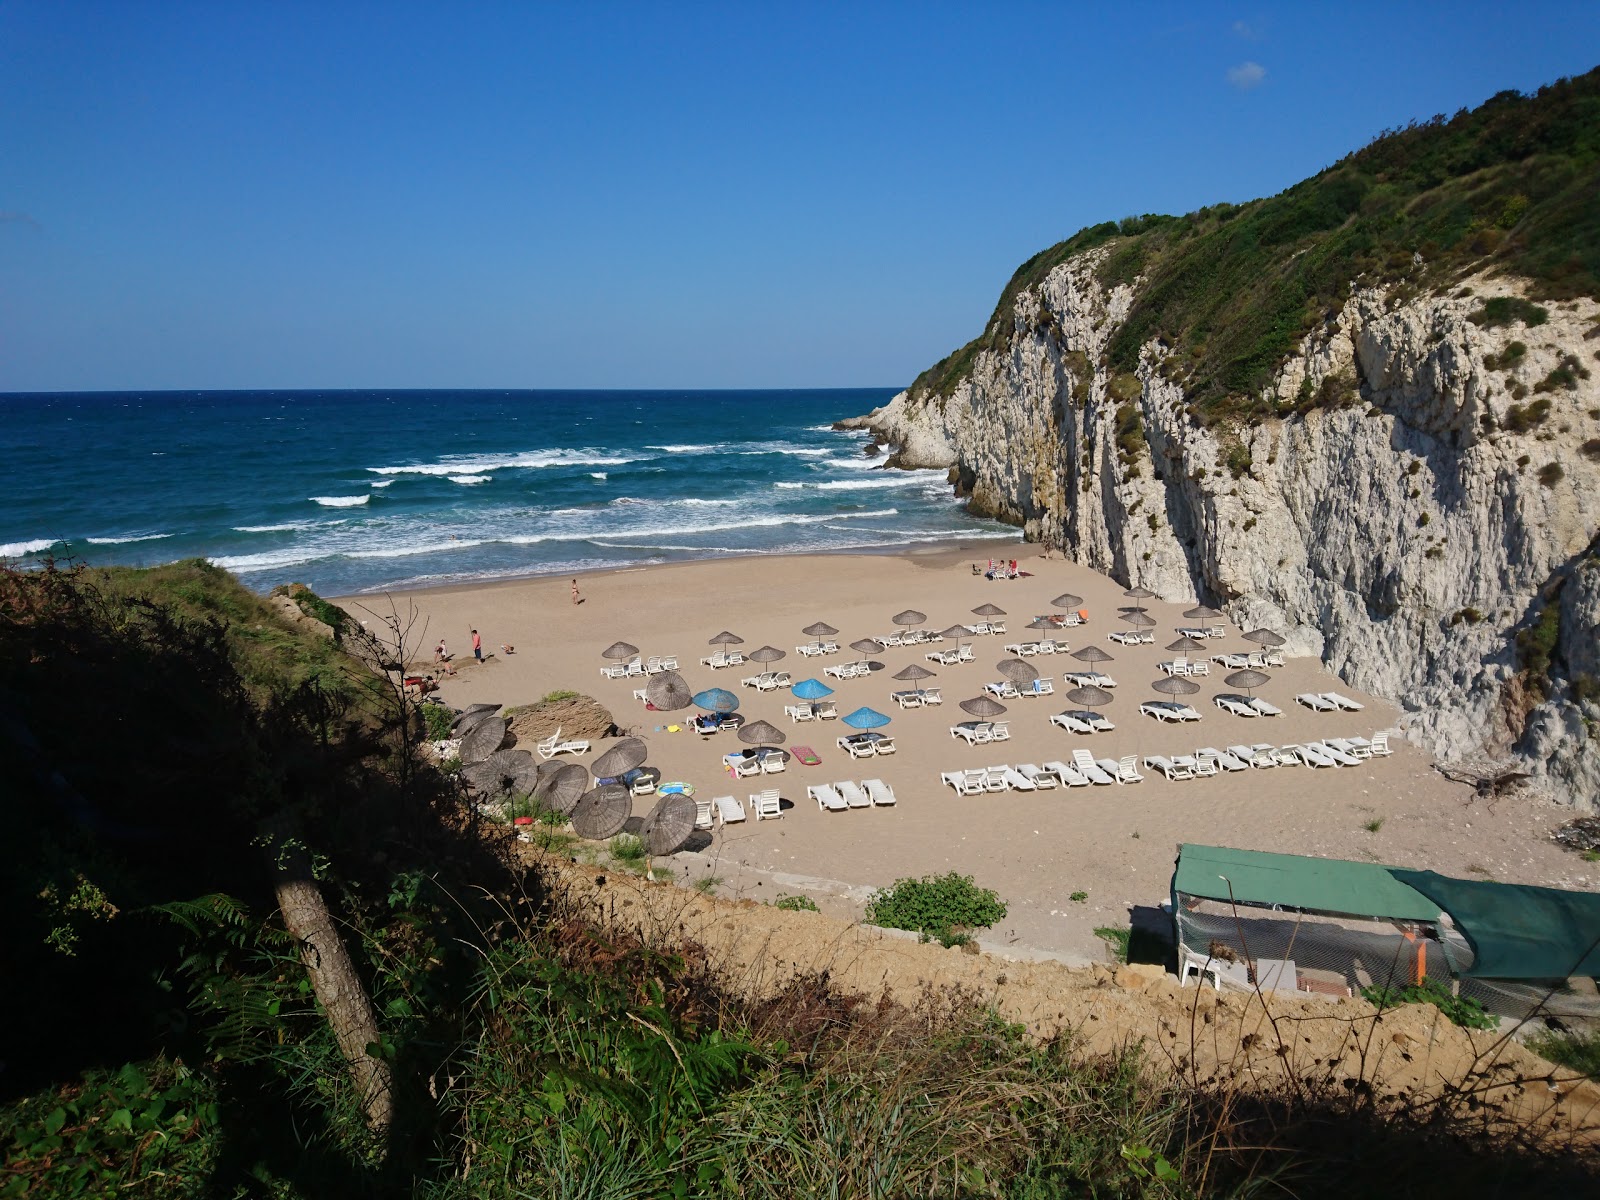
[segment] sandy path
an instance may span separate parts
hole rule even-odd
[[[599,650],[622,638],[649,654],[677,654],[692,689],[719,685],[740,694],[747,716],[765,718],[819,752],[824,762],[766,778],[791,802],[782,821],[727,826],[702,858],[681,864],[691,875],[713,861],[725,894],[770,895],[772,873],[812,877],[810,892],[837,916],[859,916],[861,890],[909,875],[958,870],[997,890],[1011,909],[990,939],[1091,958],[1103,953],[1094,926],[1126,924],[1129,906],[1164,900],[1177,844],[1186,841],[1379,861],[1463,876],[1589,889],[1600,883],[1600,871],[1547,840],[1569,811],[1527,797],[1486,804],[1436,773],[1425,753],[1397,738],[1394,756],[1355,767],[1317,770],[1291,766],[1173,784],[1149,771],[1140,785],[959,797],[938,781],[941,770],[1067,758],[1080,745],[1100,757],[1180,753],[1243,742],[1286,743],[1393,728],[1399,713],[1325,674],[1315,660],[1292,660],[1257,692],[1286,711],[1283,717],[1243,720],[1213,707],[1225,671],[1216,668],[1191,701],[1205,716],[1198,724],[1161,724],[1136,712],[1156,678],[1184,606],[1145,601],[1156,624],[1156,645],[1127,648],[1106,641],[1126,600],[1119,585],[1076,564],[1027,557],[1028,579],[991,582],[971,573],[970,562],[991,548],[875,556],[752,557],[585,575],[579,580],[585,603],[573,606],[567,577],[423,591],[393,597],[402,610],[417,609],[414,643],[422,653],[443,633],[461,663],[474,625],[490,649],[511,641],[518,652],[465,666],[441,691],[447,702],[527,703],[558,687],[593,694],[648,740],[665,778],[691,781],[701,795],[748,794],[758,781],[729,779],[720,756],[740,746],[732,734],[661,733],[670,717],[645,710],[630,694],[641,682],[601,679]],[[749,667],[715,671],[697,664],[711,635],[726,627],[745,639],[745,651],[769,642],[788,653],[778,665],[802,679],[855,654],[807,660],[794,653],[804,625],[822,619],[841,629],[839,644],[892,630],[891,615],[909,606],[926,612],[930,629],[975,620],[969,610],[987,601],[1007,610],[1008,636],[976,638],[976,661],[951,667],[924,663],[925,646],[872,654],[888,668],[863,679],[834,682],[839,713],[867,704],[892,716],[897,755],[853,763],[835,745],[839,722],[793,725],[782,715],[788,692],[762,693],[738,686]],[[1032,637],[1022,626],[1064,590],[1084,596],[1091,622],[1061,635],[1075,649],[1091,641],[1115,656],[1104,668],[1121,684],[1106,711],[1115,732],[1075,738],[1048,724],[1049,715],[1067,708],[1061,673],[1078,663],[1061,654],[1033,660],[1056,684],[1057,696],[1010,701],[1011,741],[977,748],[951,738],[948,726],[966,717],[955,705],[995,679],[1005,643]],[[824,813],[806,799],[806,784],[873,776],[887,780],[900,799],[896,808]],[[890,699],[892,673],[912,661],[935,668],[947,701],[942,708],[901,712]],[[1332,688],[1368,703],[1362,713],[1316,714],[1293,703],[1296,693]],[[386,598],[368,596],[341,601],[353,610],[388,611]],[[1250,650],[1234,629],[1209,652]]]

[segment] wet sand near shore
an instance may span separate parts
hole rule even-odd
[[[993,542],[888,555],[755,556],[579,575],[582,604],[572,604],[570,575],[340,599],[358,617],[412,615],[411,645],[420,659],[444,636],[460,668],[439,692],[454,707],[481,701],[526,705],[559,688],[591,694],[611,709],[618,726],[645,738],[664,779],[689,781],[701,797],[780,788],[784,818],[719,827],[710,846],[675,866],[686,879],[713,871],[723,895],[771,898],[777,890],[806,891],[834,916],[859,916],[865,891],[903,877],[956,870],[999,892],[1011,911],[984,940],[1079,958],[1104,957],[1094,927],[1127,925],[1129,908],[1165,900],[1177,844],[1192,842],[1377,861],[1464,877],[1585,889],[1600,886],[1600,870],[1548,840],[1571,810],[1525,796],[1487,802],[1436,772],[1427,753],[1395,736],[1393,756],[1342,768],[1277,767],[1172,783],[1142,766],[1143,758],[1246,743],[1293,743],[1393,729],[1400,713],[1329,675],[1315,659],[1288,659],[1256,693],[1283,709],[1283,717],[1241,719],[1213,706],[1228,671],[1216,666],[1188,701],[1204,715],[1199,723],[1163,724],[1139,714],[1181,625],[1184,605],[1141,600],[1155,622],[1155,645],[1124,647],[1106,640],[1127,601],[1119,584],[1072,562],[1037,558],[1037,547],[1006,547],[1029,575],[993,582],[973,573],[996,550]],[[1034,638],[1026,624],[1064,590],[1083,596],[1090,623],[1052,635],[1076,649],[1093,642],[1114,657],[1100,667],[1120,684],[1102,713],[1116,724],[1113,732],[1074,737],[1047,720],[1068,707],[1062,673],[1083,665],[1061,653],[1031,660],[1055,684],[1056,695],[1007,701],[1011,740],[973,747],[950,736],[950,725],[969,719],[956,704],[996,680],[1006,644]],[[693,691],[719,685],[739,695],[746,719],[766,718],[823,760],[760,778],[730,779],[721,756],[743,747],[730,732],[703,738],[686,728],[688,715],[650,712],[631,695],[644,681],[604,679],[600,651],[620,638],[648,655],[676,655]],[[838,721],[791,724],[782,711],[792,695],[739,686],[760,664],[716,670],[700,665],[711,636],[725,628],[744,638],[744,652],[768,643],[787,652],[776,668],[826,681],[841,715],[865,704],[890,716],[897,754],[853,762],[834,740],[851,731]],[[1077,747],[1099,759],[1138,755],[1145,781],[1137,784],[961,796],[939,782],[941,771],[1069,759]],[[1006,610],[1007,635],[974,637],[975,661],[949,666],[926,661],[926,644],[866,655],[885,669],[844,682],[825,677],[823,667],[857,659],[848,642],[893,631],[893,614],[918,608],[932,630],[979,620],[969,610],[987,602]],[[867,777],[887,781],[899,800],[893,808],[822,812],[806,795],[806,785]],[[944,705],[902,712],[892,701],[893,673],[914,662],[935,670]],[[839,628],[840,654],[808,659],[796,653],[803,627],[818,620]],[[1297,693],[1331,689],[1365,703],[1363,712],[1315,713],[1295,703]],[[1232,626],[1200,656],[1253,649]],[[491,658],[472,663],[469,630],[476,627]],[[637,798],[634,812],[647,814],[656,798]]]

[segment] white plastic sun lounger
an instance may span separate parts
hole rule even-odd
[[[1317,712],[1333,712],[1338,710],[1338,706],[1323,698],[1320,694],[1302,693],[1295,697],[1296,702]]]
[[[1078,686],[1096,686],[1112,690],[1118,686],[1117,681],[1109,675],[1102,672],[1092,671],[1076,671],[1064,673],[1063,678],[1065,682]]]
[[[1060,761],[1048,761],[1043,764],[1044,768],[1053,773],[1068,787],[1085,787],[1090,786],[1090,780],[1079,771],[1076,767]]]
[[[774,750],[763,753],[759,756],[760,770],[762,774],[780,773],[786,771],[786,760],[783,752]]]
[[[1222,666],[1230,670],[1246,669],[1250,664],[1248,655],[1237,653],[1225,653],[1212,656],[1211,663]]]
[[[923,689],[922,693],[924,706],[933,705],[941,705],[943,701],[942,692],[940,688],[935,687]]]
[[[1008,722],[1004,721],[998,721],[992,723],[990,727],[990,740],[997,741],[1009,740],[1011,735]]]
[[[815,715],[820,720],[833,720],[838,718],[837,705],[832,701],[822,701],[814,706]]]
[[[1010,786],[1008,775],[1010,771],[1009,767],[1003,765],[996,767],[991,767],[983,770],[985,791],[996,793],[1006,791]]]
[[[1019,689],[1020,695],[1024,697],[1050,695],[1054,693],[1053,680],[1041,677],[1032,681],[1028,686]]]
[[[1179,657],[1169,661],[1158,663],[1159,668],[1169,676],[1186,676],[1190,674],[1191,667],[1186,657]]]
[[[1271,752],[1272,747],[1264,745],[1260,747],[1240,744],[1228,746],[1229,753],[1252,768],[1264,769],[1276,767],[1280,764]]]
[[[1180,767],[1171,760],[1163,756],[1145,756],[1143,760],[1144,767],[1148,770],[1158,770],[1170,780],[1187,780],[1193,777],[1192,771],[1186,767]]]
[[[1242,760],[1231,753],[1207,747],[1196,751],[1197,757],[1214,759],[1226,772],[1246,771],[1250,768],[1248,762]]]
[[[713,797],[712,802],[716,809],[721,822],[724,826],[731,823],[742,823],[746,818],[746,813],[742,805],[731,795]]]
[[[590,748],[590,741],[581,739],[562,740],[560,726],[552,735],[537,742],[535,747],[540,757],[546,760],[562,753],[585,754]]]
[[[970,746],[993,740],[988,724],[975,722],[967,722],[951,726],[949,731],[952,737],[958,737],[966,741]]]
[[[784,709],[785,714],[794,722],[810,721],[815,719],[815,714],[810,704],[802,704],[800,705],[786,705]]]
[[[885,735],[870,740],[869,743],[875,755],[881,756],[893,755],[896,751],[896,747],[892,737]]]
[[[1207,755],[1197,753],[1192,756],[1181,756],[1173,761],[1180,763],[1191,764],[1190,768],[1197,777],[1208,777],[1220,774],[1221,768],[1217,759]]]
[[[859,783],[847,780],[836,783],[834,787],[838,794],[843,797],[849,808],[871,808],[871,799]]]
[[[1099,766],[1089,751],[1081,748],[1073,751],[1073,761],[1078,770],[1094,784],[1099,785],[1108,785],[1114,782],[1113,776]]]
[[[999,699],[1015,699],[1021,697],[1015,685],[1006,680],[998,682],[992,682],[984,685],[985,692]]]
[[[874,756],[874,751],[870,742],[858,741],[852,737],[847,736],[836,739],[836,745],[853,759],[869,758]]]
[[[1361,760],[1355,756],[1324,742],[1307,743],[1307,748],[1317,750],[1332,760],[1337,766],[1358,766]]]
[[[1282,710],[1264,699],[1259,697],[1255,697],[1250,700],[1251,705],[1261,716],[1282,716]]]
[[[891,693],[891,697],[901,709],[919,708],[923,706],[925,702],[924,694],[916,690],[906,690]]]
[[[1350,738],[1327,738],[1323,739],[1324,744],[1335,748],[1358,759],[1366,759],[1371,757],[1371,744],[1367,739],[1358,737]]]
[[[925,653],[925,660],[937,662],[942,665],[952,665],[959,661],[959,653],[955,651],[936,651]]]
[[[1311,768],[1327,767],[1336,768],[1337,764],[1333,759],[1320,750],[1309,745],[1286,745],[1281,748],[1280,753],[1289,753],[1301,764]]]
[[[1260,715],[1245,697],[1229,694],[1219,694],[1213,699],[1216,706],[1233,715],[1248,718],[1254,718]]]
[[[816,801],[821,811],[845,811],[849,806],[833,785],[825,784],[807,786],[807,796]]]
[[[991,790],[988,771],[984,768],[974,768],[965,770],[964,775],[967,794],[972,795],[979,795]]]
[[[1172,706],[1165,702],[1152,702],[1141,703],[1139,707],[1140,714],[1152,717],[1162,722],[1178,721],[1182,719],[1172,711]],[[1146,766],[1150,765],[1150,759],[1146,757]]]
[[[1322,699],[1345,711],[1360,711],[1364,709],[1365,705],[1336,692],[1330,691],[1321,694]]]
[[[1117,783],[1124,784],[1142,782],[1143,778],[1137,771],[1136,766],[1137,761],[1135,755],[1127,755],[1115,761],[1108,759],[1098,760],[1098,765],[1112,774]]]
[[[864,780],[862,785],[872,802],[876,806],[893,806],[896,802],[896,797],[891,787],[883,780],[874,778]]]
[[[1071,733],[1082,735],[1093,734],[1093,727],[1081,720],[1074,713],[1061,713],[1052,715],[1049,719],[1051,724],[1055,725]]]
[[[1113,631],[1106,634],[1109,641],[1124,645],[1139,645],[1142,640],[1139,634],[1133,631]]]
[[[1024,775],[1013,767],[1008,765],[1002,765],[990,768],[991,777],[998,773],[1009,789],[1021,791],[1031,791],[1036,790],[1036,785],[1032,779]]]
[[[768,789],[755,793],[749,794],[749,804],[757,822],[763,820],[780,819],[782,815],[778,789]]]
[[[1031,782],[1036,789],[1053,789],[1057,787],[1059,782],[1055,775],[1036,764],[1028,763],[1017,764],[1016,770],[1020,775]]]
[[[696,809],[695,829],[711,830],[714,825],[714,802],[710,799],[694,798]]]
[[[967,795],[967,790],[965,780],[965,773],[961,771],[941,772],[941,783],[952,787],[958,795]]]
[[[1369,752],[1371,756],[1387,756],[1393,753],[1390,747],[1387,732],[1374,733],[1369,745]]]

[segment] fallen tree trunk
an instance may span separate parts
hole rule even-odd
[[[315,993],[353,1077],[367,1126],[378,1135],[387,1131],[393,1116],[392,1073],[389,1064],[369,1051],[381,1038],[373,1007],[313,874],[310,855],[291,817],[281,815],[263,824],[276,898],[287,931],[298,943],[302,960]]]

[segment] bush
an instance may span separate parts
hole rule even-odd
[[[1551,405],[1548,399],[1538,399],[1525,408],[1515,403],[1508,408],[1504,424],[1506,429],[1518,433],[1525,433],[1545,420],[1550,411]]]
[[[435,742],[450,739],[452,732],[452,726],[456,714],[445,705],[426,703],[421,706],[426,740]]]
[[[543,698],[544,703],[553,703],[579,698],[580,693],[566,689],[558,689],[547,693]]]
[[[1007,906],[994,891],[978,887],[972,877],[952,872],[942,876],[899,879],[889,888],[874,892],[866,907],[865,919],[868,923],[920,933],[948,947],[970,940],[966,931],[989,927],[1006,916]]]
[[[1430,1004],[1438,1008],[1452,1023],[1465,1028],[1485,1030],[1497,1028],[1499,1018],[1485,1012],[1481,1003],[1470,997],[1453,995],[1448,988],[1433,979],[1424,977],[1421,983],[1403,988],[1372,986],[1361,988],[1362,996],[1381,1010],[1404,1004]]]
[[[804,895],[780,894],[775,900],[771,902],[773,907],[786,911],[820,912],[819,908],[812,899]]]
[[[1528,1038],[1525,1044],[1536,1053],[1552,1062],[1594,1079],[1600,1079],[1600,1031],[1583,1032],[1549,1030]]]
[[[1580,448],[1580,452],[1592,460],[1600,460],[1600,438],[1592,438],[1585,441]]]
[[[1140,455],[1146,447],[1146,442],[1142,420],[1142,413],[1135,405],[1124,403],[1115,410],[1116,442],[1120,457],[1124,464],[1130,463]]]
[[[1551,462],[1540,468],[1537,477],[1540,483],[1547,488],[1552,487],[1564,477],[1564,470],[1559,463]]]
[[[1253,458],[1249,449],[1241,443],[1229,448],[1225,458],[1225,465],[1234,479],[1238,479],[1250,471],[1253,464]]]
[[[1468,320],[1484,328],[1495,328],[1517,322],[1531,328],[1544,324],[1549,317],[1546,309],[1519,297],[1507,297],[1503,296],[1486,300],[1478,310],[1469,316]]]
[[[623,866],[635,869],[641,868],[648,855],[646,846],[643,840],[635,835],[623,833],[612,838],[609,844],[609,849],[613,858]]]

